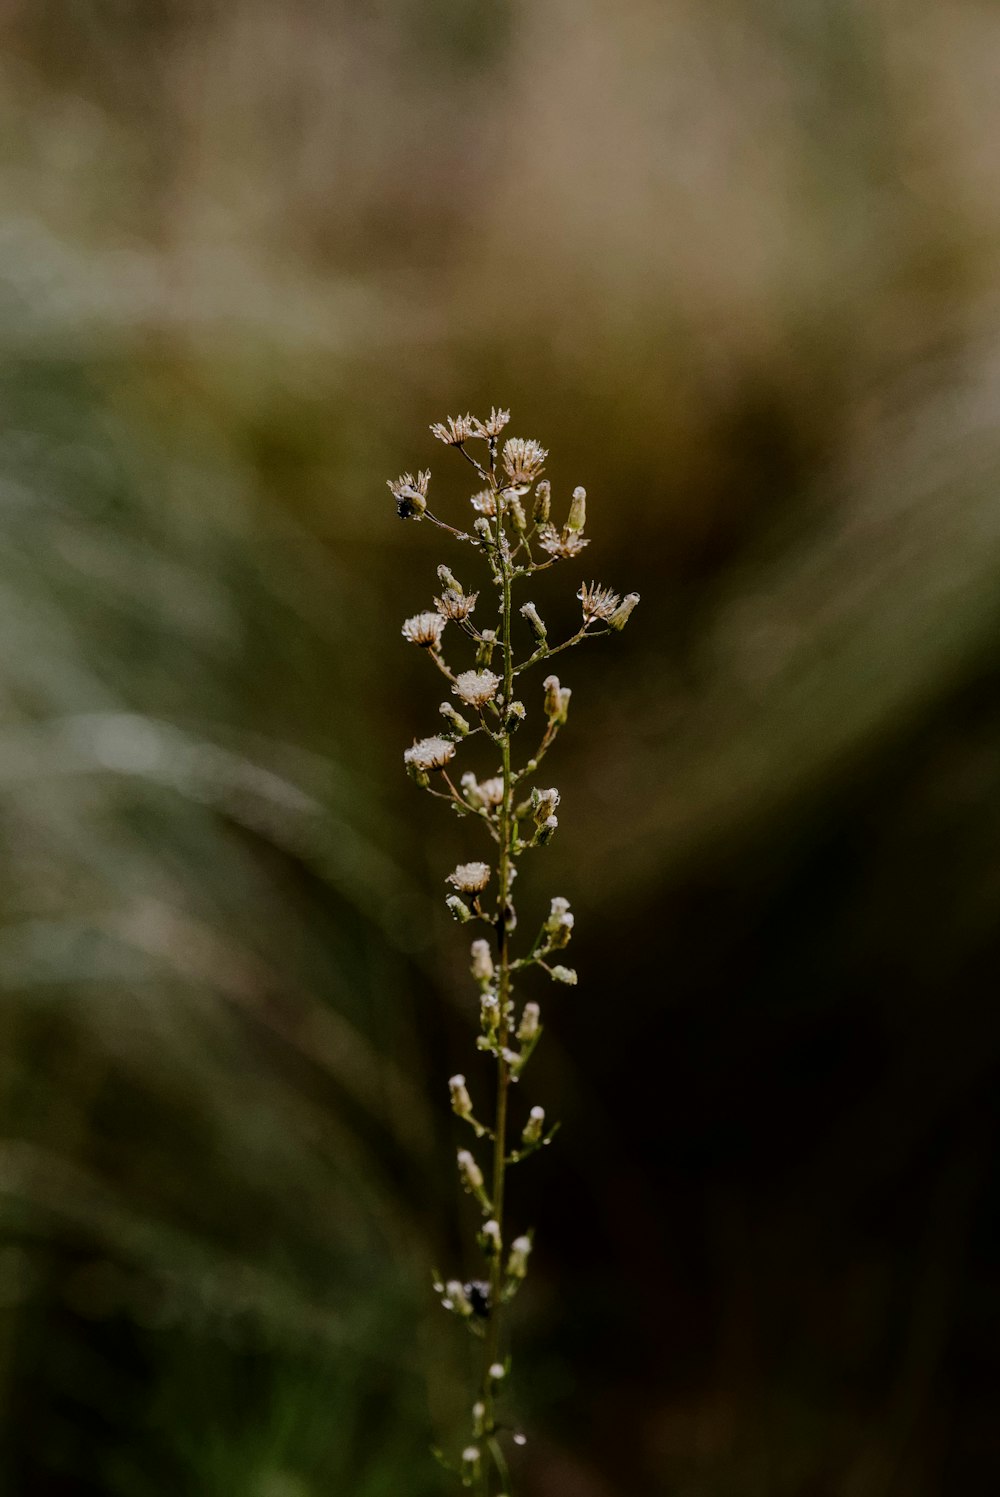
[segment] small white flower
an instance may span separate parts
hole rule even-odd
[[[438,736],[433,736],[416,742],[404,752],[404,762],[418,770],[427,771],[441,769],[454,757],[455,750],[453,742]]]
[[[472,943],[471,949],[472,961],[471,971],[474,978],[481,982],[489,982],[494,976],[494,965],[489,945],[485,939],[478,939]]]
[[[473,862],[468,864],[458,865],[454,871],[447,876],[446,882],[453,884],[455,888],[464,893],[477,893],[483,890],[490,879],[492,870],[488,864],[481,862]]]
[[[435,648],[439,645],[446,621],[440,613],[427,611],[406,619],[401,630],[403,638],[424,648]]]
[[[452,691],[468,705],[478,709],[486,705],[495,695],[501,683],[500,677],[488,670],[469,670],[459,674]]]

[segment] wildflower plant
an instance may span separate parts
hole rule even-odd
[[[533,601],[515,604],[514,587],[563,560],[576,558],[586,546],[586,490],[575,488],[563,526],[553,523],[550,485],[543,475],[547,452],[536,440],[501,438],[511,413],[493,408],[488,420],[458,415],[431,427],[432,434],[470,463],[481,486],[471,498],[471,529],[446,524],[429,509],[429,470],[388,483],[402,519],[430,522],[475,552],[497,597],[498,627],[485,627],[474,619],[480,593],[468,591],[445,564],[437,568],[441,589],[431,609],[405,620],[402,636],[423,651],[451,688],[439,711],[444,725],[404,751],[409,777],[463,818],[480,823],[492,860],[461,863],[445,877],[447,907],[457,922],[486,929],[470,943],[470,972],[479,994],[479,1051],[490,1060],[492,1079],[489,1122],[477,1112],[464,1074],[449,1078],[452,1111],[471,1131],[470,1146],[457,1151],[458,1183],[478,1206],[482,1276],[434,1280],[441,1302],[483,1345],[478,1383],[471,1402],[469,1439],[454,1470],[463,1488],[475,1488],[481,1497],[511,1497],[504,1435],[523,1443],[501,1416],[500,1404],[509,1386],[511,1359],[506,1343],[506,1311],[528,1274],[533,1233],[508,1227],[507,1171],[550,1143],[555,1130],[538,1104],[516,1118],[512,1089],[519,1083],[543,1033],[539,1001],[521,1001],[514,987],[536,972],[561,987],[576,985],[578,975],[560,959],[573,934],[574,918],[566,898],[554,897],[531,943],[517,955],[512,940],[517,924],[513,887],[521,857],[549,842],[558,828],[559,791],[533,783],[567,718],[572,692],[551,672],[540,682],[540,736],[518,766],[513,743],[530,732],[520,686],[527,673],[582,641],[622,630],[639,599],[634,592],[621,598],[607,586],[583,582],[577,594],[583,610],[580,625],[568,638],[554,644]],[[454,762],[476,740],[491,746],[495,770],[481,780],[471,769],[459,774]],[[472,663],[452,662],[452,640],[466,647]],[[515,624],[525,637],[519,652]]]

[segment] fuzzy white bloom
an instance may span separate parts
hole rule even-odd
[[[479,1462],[480,1456],[480,1452],[478,1447],[470,1445],[463,1450],[462,1457],[463,1463],[470,1465],[475,1465]]]
[[[424,648],[435,648],[439,645],[446,620],[439,612],[423,612],[405,620],[401,631],[404,638]]]
[[[496,1362],[490,1365],[488,1374],[491,1380],[496,1381],[502,1380],[506,1374],[506,1370],[503,1364]]]
[[[565,898],[556,897],[551,900],[550,912],[544,927],[549,946],[560,948],[568,944],[574,927],[575,918],[570,910],[569,903]]]
[[[504,783],[502,777],[492,777],[479,783],[478,789],[481,796],[486,805],[491,807],[500,805],[503,801],[504,789]]]
[[[446,882],[453,884],[456,889],[464,893],[477,893],[483,890],[489,881],[492,871],[488,864],[481,862],[469,862],[471,863],[458,865],[452,873],[447,876]]]
[[[484,1224],[482,1230],[483,1235],[487,1240],[489,1252],[494,1253],[499,1252],[501,1245],[501,1230],[499,1224],[496,1220],[491,1219]]]
[[[446,1296],[441,1300],[444,1308],[453,1310],[465,1317],[473,1315],[472,1306],[465,1291],[464,1285],[459,1280],[450,1280],[444,1287]]]
[[[439,736],[433,736],[416,742],[404,752],[404,762],[409,766],[426,771],[443,768],[454,756],[455,750],[453,743]]]
[[[555,965],[550,970],[550,975],[553,980],[559,983],[567,985],[577,985],[577,974],[575,970],[559,965]]]
[[[459,674],[452,691],[465,703],[475,708],[482,708],[494,697],[502,679],[489,670],[469,670]]]
[[[489,945],[485,939],[480,938],[473,942],[471,948],[472,963],[471,968],[472,975],[478,982],[489,982],[493,978],[495,969]]]

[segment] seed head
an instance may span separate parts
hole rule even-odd
[[[387,481],[387,485],[396,501],[398,517],[405,519],[410,518],[420,519],[426,509],[426,499],[429,480],[431,475],[429,470],[419,471],[415,479],[411,473],[402,474],[396,481]]]
[[[472,496],[470,502],[480,516],[491,518],[496,517],[496,508],[495,495],[493,489],[484,489]]]
[[[401,631],[404,638],[413,643],[425,648],[435,648],[439,645],[445,624],[445,619],[440,613],[424,612],[406,619]]]
[[[567,529],[560,533],[550,522],[539,526],[538,533],[539,543],[544,550],[554,557],[565,559],[575,557],[590,541],[577,532]]]
[[[591,582],[590,584],[583,583],[576,597],[581,601],[585,627],[598,620],[609,621],[619,606],[619,596],[608,587]]]
[[[549,452],[533,439],[510,438],[505,442],[502,454],[502,463],[513,484],[532,484],[540,475]]]
[[[478,423],[469,413],[464,416],[453,417],[448,416],[445,423],[438,423],[431,425],[430,429],[433,436],[448,445],[458,446],[478,434],[476,430]]]
[[[478,593],[468,594],[460,593],[450,588],[446,588],[441,597],[435,597],[434,602],[439,614],[443,620],[451,620],[457,622],[462,622],[470,616],[478,599]]]
[[[452,884],[459,891],[463,893],[478,893],[485,888],[491,876],[491,870],[488,864],[481,862],[473,862],[465,864],[458,865],[454,871],[448,875],[446,881]]]
[[[501,683],[500,677],[487,670],[472,670],[459,673],[452,691],[467,704],[475,708],[482,708],[494,697]]]
[[[483,422],[475,420],[476,435],[486,438],[497,437],[508,423],[510,419],[510,411],[493,407],[487,421]]]
[[[448,740],[439,736],[432,736],[416,742],[404,752],[404,762],[415,769],[426,771],[442,769],[454,756],[455,751],[454,744]]]

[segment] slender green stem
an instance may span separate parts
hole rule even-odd
[[[493,1216],[499,1227],[499,1241],[491,1262],[489,1315],[484,1343],[481,1398],[485,1406],[484,1429],[489,1438],[488,1450],[495,1449],[495,1383],[490,1370],[500,1359],[502,1344],[502,1306],[507,1113],[511,1071],[503,1053],[508,1046],[511,973],[509,941],[512,847],[515,824],[513,813],[514,779],[511,763],[510,732],[506,717],[512,697],[514,670],[511,630],[511,567],[501,544],[497,544],[502,588],[502,640],[504,711],[505,717],[502,738],[503,794],[499,818],[499,905],[497,922],[499,1026],[498,1037],[496,1115],[493,1142],[492,1194]],[[482,1461],[482,1497],[491,1497],[492,1473],[496,1466],[495,1458]],[[497,525],[498,543],[502,538],[503,516],[498,512]]]

